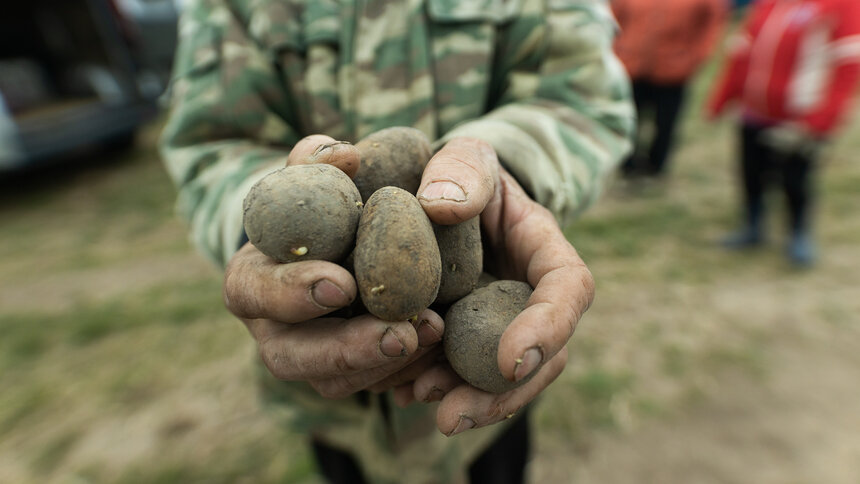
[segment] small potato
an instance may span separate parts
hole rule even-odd
[[[479,217],[475,217],[455,225],[442,225],[434,224],[434,230],[442,261],[442,274],[439,292],[435,302],[439,304],[447,304],[452,303],[472,292],[475,288],[482,271],[483,259]]]
[[[250,241],[258,250],[280,262],[287,263],[302,260],[323,260],[338,262],[347,256],[352,249],[362,206],[359,192],[348,176],[334,166],[321,164],[288,166],[269,174],[252,187],[244,201],[243,224]]]
[[[419,187],[423,171],[432,154],[430,142],[424,133],[417,129],[408,127],[391,127],[372,133],[355,144],[361,156],[360,166],[353,180],[365,202],[378,189],[387,186],[395,186],[401,188],[414,195]]]
[[[438,292],[441,275],[441,262],[439,250],[431,224],[417,199],[411,194],[397,187],[384,187],[375,192],[367,201],[359,223],[354,254],[355,275],[361,298],[368,311],[381,319],[392,321],[402,321],[414,317],[433,302]]]
[[[532,292],[531,287],[525,282],[506,280],[500,280],[478,289],[452,305],[446,314],[443,344],[446,357],[457,374],[470,384],[482,390],[492,393],[503,393],[511,390],[526,382],[528,378],[515,383],[504,378],[499,370],[497,357],[499,341],[503,332],[518,314],[523,311]]]

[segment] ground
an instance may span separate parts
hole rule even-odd
[[[764,249],[742,254],[725,253],[715,243],[736,221],[732,122],[705,123],[691,102],[667,183],[634,187],[615,179],[598,204],[567,232],[597,279],[597,298],[571,341],[568,369],[541,397],[536,413],[535,456],[529,468],[530,482],[621,483],[860,483],[860,296],[860,161],[860,122],[854,120],[828,152],[821,170],[816,229],[821,255],[818,266],[808,271],[794,270],[784,261],[781,200],[775,196],[769,218],[771,243]],[[284,432],[258,402],[251,373],[254,349],[241,324],[227,314],[221,302],[219,271],[193,251],[173,210],[174,191],[153,148],[160,124],[155,122],[140,134],[136,151],[99,156],[95,163],[40,172],[3,183],[0,227],[0,483],[132,482],[315,483],[319,481],[300,436]]]

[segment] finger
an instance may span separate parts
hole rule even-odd
[[[437,223],[447,225],[462,222],[480,214],[493,195],[498,177],[499,163],[495,152],[489,144],[483,141],[471,138],[455,138],[447,143],[429,161],[423,173],[418,198],[431,220]]]
[[[270,319],[285,323],[299,322],[318,317],[349,304],[355,299],[357,291],[355,281],[349,272],[336,264],[324,261],[304,261],[286,264],[280,264],[260,252],[247,242],[231,260],[225,272],[223,295],[228,310],[238,317],[248,319]]]
[[[564,368],[567,360],[567,350],[565,349],[556,354],[528,383],[503,394],[488,393],[467,385],[458,386],[447,393],[441,401],[437,410],[437,427],[444,434],[450,436],[472,428],[484,427],[512,417],[522,408],[530,402],[556,378]]]
[[[491,201],[482,217],[485,233],[493,246],[505,247],[505,270],[501,275],[507,278],[528,281],[534,290],[524,311],[517,316],[502,336],[499,346],[498,361],[502,375],[512,381],[518,381],[532,372],[566,345],[583,313],[589,308],[594,296],[594,282],[593,277],[548,210],[531,200],[511,176],[503,171],[500,175],[500,195]]]
[[[455,388],[465,384],[465,383],[453,370],[447,362],[436,365],[426,371],[414,381],[414,388],[415,398],[419,401],[427,403],[440,400],[449,392]]]
[[[527,279],[534,288],[526,307],[512,322],[501,336],[497,359],[502,376],[512,381],[519,381],[532,373],[545,361],[552,357],[565,346],[572,335],[578,322],[593,301],[595,288],[592,275],[574,249],[559,230],[543,234],[541,244],[531,252],[527,269]],[[529,230],[534,217],[517,226],[515,230]],[[521,249],[528,251],[533,249],[527,246]]]
[[[398,387],[393,390],[393,399],[395,404],[403,408],[407,406],[415,401],[413,390],[413,386],[411,383],[407,383]]]
[[[416,320],[416,330],[420,347],[431,347],[442,341],[442,337],[444,332],[444,322],[441,316],[434,311],[428,309],[421,312]]]
[[[434,366],[441,352],[441,346],[418,351],[422,353],[418,359],[416,359],[400,370],[371,385],[368,389],[374,392],[380,393],[413,381],[430,368]]]
[[[268,369],[278,379],[294,381],[324,380],[344,376],[347,380],[341,387],[354,386],[358,389],[366,387],[364,372],[387,365],[393,365],[398,368],[407,363],[409,356],[415,353],[418,347],[416,331],[410,322],[387,322],[369,315],[351,319],[325,318],[287,325],[260,319],[269,327],[257,333],[265,335],[258,340],[261,358]],[[343,396],[333,390],[320,393],[328,397]],[[352,383],[348,380],[354,376],[356,381]],[[382,378],[388,373],[384,373],[376,379]]]
[[[322,395],[328,398],[339,398],[350,395],[360,390],[367,390],[377,393],[382,393],[411,382],[415,379],[408,374],[414,371],[413,365],[419,365],[418,372],[427,366],[422,359],[431,349],[418,349],[413,354],[388,364],[356,373],[339,375],[334,377],[310,381],[313,388]]]
[[[287,165],[310,164],[329,164],[335,166],[352,178],[356,173],[360,164],[360,155],[357,149],[350,143],[343,141],[338,141],[326,135],[310,135],[299,141],[292,149],[287,160]]]
[[[388,363],[364,371],[342,375],[337,375],[331,378],[319,380],[313,383],[314,388],[321,394],[330,395],[347,395],[362,389],[367,389],[377,392],[382,392],[412,380],[425,368],[437,360],[439,350],[439,346],[420,347],[421,337],[419,330],[416,330],[419,347],[405,358],[393,359]],[[427,309],[422,311],[413,326],[431,325],[438,328],[443,327],[442,317],[431,310]],[[429,353],[433,353],[428,357],[429,363],[425,362],[424,357]],[[391,351],[397,350],[396,345]]]
[[[314,163],[309,161],[317,150],[324,146],[334,144],[337,140],[326,135],[315,134],[302,138],[292,149],[287,159],[287,165],[304,164]]]
[[[550,212],[530,198],[511,175],[504,168],[500,169],[497,190],[481,214],[482,238],[486,239],[488,246],[498,248],[494,255],[502,260],[489,260],[486,269],[502,279],[525,280],[526,272],[531,252],[521,250],[524,242],[529,243],[529,248],[532,252],[538,247],[544,234],[558,230],[558,225]],[[525,221],[533,218],[529,232],[514,229]]]

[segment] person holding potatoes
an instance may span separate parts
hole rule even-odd
[[[223,292],[227,308],[244,323],[260,348],[260,381],[269,402],[291,406],[292,426],[308,435],[320,469],[332,483],[524,482],[529,440],[527,408],[562,371],[567,363],[567,342],[594,297],[594,278],[561,230],[598,196],[602,183],[630,149],[635,120],[626,73],[611,50],[616,27],[607,2],[577,0],[413,0],[403,1],[195,0],[188,4],[180,25],[180,41],[170,96],[171,111],[161,142],[166,166],[179,189],[178,210],[189,222],[192,239],[203,253],[225,269]],[[362,199],[343,198],[361,205],[355,240],[330,260],[308,258],[319,239],[299,239],[285,247],[285,262],[262,251],[268,228],[249,227],[246,219],[255,206],[251,189],[275,171],[315,164],[331,165],[352,180]],[[446,278],[475,270],[446,256],[449,246],[478,246],[480,274],[528,284],[527,301],[500,336],[494,356],[501,378],[518,385],[500,394],[478,389],[453,370],[444,355],[445,312],[462,293],[448,292]],[[386,198],[421,209],[408,220],[425,218],[435,237],[424,256],[408,259],[414,240],[388,245],[392,236],[364,235],[369,211],[382,214]],[[391,314],[374,310],[371,297],[392,295],[401,287],[419,284],[410,271],[430,269],[430,299]],[[383,172],[414,171],[404,182],[381,181],[397,189],[370,190],[366,174],[379,168],[386,147],[398,162]],[[372,269],[385,262],[402,277],[397,284],[378,282]],[[462,225],[469,235],[454,244],[442,243],[444,228]],[[405,260],[364,253],[383,245],[398,248]],[[320,197],[310,194],[294,201],[295,211],[308,209]],[[388,228],[407,216],[380,218]],[[468,276],[469,290],[486,284]],[[297,185],[309,180],[289,175]]]

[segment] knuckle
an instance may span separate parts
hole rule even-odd
[[[330,354],[330,364],[337,374],[346,375],[354,373],[358,371],[358,369],[354,362],[352,361],[351,354],[345,345],[338,345]]]
[[[259,353],[262,361],[271,374],[276,378],[280,380],[291,380],[293,376],[285,356],[282,352],[272,349],[270,345],[263,343],[259,345]]]
[[[356,391],[351,386],[346,378],[335,378],[321,381],[311,381],[310,384],[319,395],[328,399],[339,399],[344,398],[352,394]]]
[[[488,416],[491,420],[491,424],[505,419],[513,418],[522,408],[522,405],[511,404],[511,399],[506,398],[496,400],[489,411]]]
[[[581,268],[582,272],[581,279],[580,281],[585,293],[586,299],[586,305],[585,309],[588,309],[592,304],[594,300],[596,292],[596,284],[593,275],[589,269],[583,264]]]
[[[333,389],[333,385],[327,380],[323,381],[310,381],[309,383],[314,390],[321,396],[325,398],[335,398],[335,393]]]
[[[252,295],[254,285],[249,273],[248,269],[254,266],[237,257],[234,257],[228,264],[225,270],[222,287],[222,297],[224,305],[230,312],[239,317],[249,317],[253,316],[256,309]]]
[[[232,261],[228,265],[225,271],[224,280],[222,288],[222,296],[225,307],[231,310],[233,309],[236,298],[236,289],[237,285],[235,283],[236,274],[235,269],[235,265]]]

